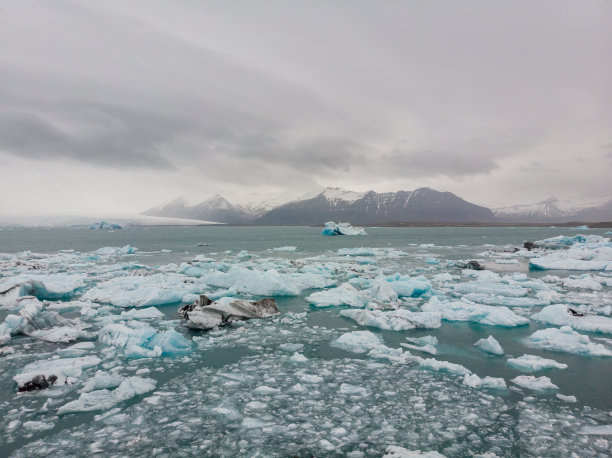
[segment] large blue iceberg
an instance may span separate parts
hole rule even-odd
[[[331,221],[326,223],[322,232],[321,235],[331,236],[340,235],[367,235],[367,234],[364,228],[354,227],[348,222],[344,222],[336,223]]]

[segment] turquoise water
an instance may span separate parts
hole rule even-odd
[[[577,434],[582,427],[612,424],[612,359],[554,352],[526,347],[524,339],[535,331],[549,326],[530,320],[528,325],[511,328],[445,320],[438,329],[383,330],[363,327],[338,313],[347,307],[316,308],[305,299],[315,290],[307,289],[294,296],[275,296],[282,316],[272,320],[256,320],[211,332],[188,329],[176,320],[180,302],[156,305],[165,317],[153,322],[156,329],[175,329],[195,344],[189,356],[130,360],[96,342],[95,354],[112,370],[125,377],[140,372],[158,383],[155,391],[102,410],[58,416],[53,409],[79,396],[78,387],[96,371],[90,369],[73,385],[17,395],[12,377],[31,361],[52,357],[54,351],[74,343],[53,343],[21,335],[10,339],[15,354],[0,357],[0,406],[21,423],[12,430],[4,425],[2,455],[26,456],[62,453],[80,455],[98,451],[119,455],[184,454],[264,456],[313,455],[381,456],[388,445],[399,445],[410,449],[435,450],[450,456],[492,452],[500,456],[568,454],[586,450],[609,455],[609,435]],[[86,274],[85,285],[63,301],[78,300],[87,290],[119,274],[103,272],[104,267],[130,263],[175,273],[179,265],[201,255],[211,259],[220,272],[233,267],[286,269],[286,259],[304,265],[339,263],[342,271],[335,276],[339,284],[351,278],[371,278],[378,273],[430,277],[447,271],[459,277],[454,281],[469,281],[451,261],[476,259],[503,276],[519,272],[537,280],[551,274],[564,278],[577,272],[529,272],[526,258],[514,264],[494,264],[486,251],[508,252],[525,241],[578,233],[567,228],[369,228],[367,237],[320,237],[320,227],[155,227],[118,230],[113,232],[78,229],[16,229],[0,231],[0,253],[4,253],[0,281],[15,275],[15,258],[43,263],[61,250],[74,250],[67,261],[48,265],[51,272]],[[387,347],[396,348],[409,337],[436,336],[439,341],[437,360],[459,364],[481,377],[503,377],[510,389],[501,392],[468,388],[453,374],[425,371],[411,364],[400,364],[337,348],[331,343],[345,332],[367,329],[380,336]],[[560,389],[550,393],[533,393],[509,383],[512,378],[524,374],[506,365],[506,358],[528,353],[568,364],[565,370],[552,369],[533,374],[548,377]],[[558,289],[564,298],[584,304],[610,302],[611,288],[605,285],[600,292]],[[125,245],[139,248],[136,254],[99,259],[84,267],[80,260],[101,247],[121,247]],[[378,248],[405,253],[399,257],[381,255],[351,258],[337,256],[339,248]],[[493,335],[505,350],[504,357],[488,355],[473,347],[476,340]],[[99,330],[105,315],[87,319],[78,309],[66,309],[60,313],[67,319],[80,319]],[[280,348],[286,342],[302,344],[299,352],[309,360],[300,364],[287,360],[292,353]],[[342,384],[364,387],[369,395],[341,398],[337,393]],[[418,310],[430,296],[404,299],[400,307]],[[314,385],[299,381],[305,372],[322,378]],[[528,317],[542,307],[512,309],[519,315]],[[555,393],[576,396],[577,402],[571,405],[556,398]],[[24,428],[26,421],[40,421],[49,429]],[[127,309],[111,305],[106,313],[114,316]],[[260,385],[273,387],[270,393],[253,394]],[[434,284],[432,294],[442,294],[447,286]],[[0,310],[0,321],[14,311],[6,307]],[[296,246],[296,251],[271,251],[283,246]],[[612,336],[584,332],[595,340]],[[198,291],[209,294],[220,290],[218,286]],[[297,384],[307,387],[305,392],[289,389]],[[607,230],[592,230],[588,233],[603,235]],[[245,249],[251,257],[239,255]],[[434,257],[440,264],[428,263]]]

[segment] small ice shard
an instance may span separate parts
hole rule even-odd
[[[572,395],[568,395],[556,394],[556,397],[561,400],[568,403],[575,403],[577,402],[577,398],[576,397]]]
[[[477,341],[474,345],[479,349],[484,352],[500,356],[504,354],[504,350],[499,343],[493,336],[489,335],[488,339],[481,339]]]
[[[228,298],[224,301],[214,302],[204,295],[201,295],[199,301],[181,307],[178,312],[186,321],[187,326],[204,330],[226,325],[235,321],[241,321],[256,318],[266,318],[279,314],[280,312],[273,298],[266,298],[256,301],[250,301]]]
[[[346,383],[342,383],[339,391],[341,394],[353,396],[367,396],[369,393],[366,387],[359,386]]]
[[[608,347],[599,343],[591,342],[588,336],[580,334],[574,331],[568,326],[564,326],[559,329],[555,328],[549,328],[536,331],[526,339],[526,345],[536,348],[544,349],[554,351],[593,356],[603,356],[612,357],[612,350]]]
[[[58,414],[63,414],[75,412],[82,412],[108,409],[119,403],[154,390],[157,382],[152,379],[134,376],[124,379],[118,387],[111,391],[104,389],[81,393],[80,397],[76,400],[69,402],[58,409]]]
[[[331,236],[340,235],[367,235],[367,234],[364,228],[357,227],[353,227],[350,223],[344,222],[336,223],[331,221],[326,223],[322,232],[321,231],[321,235]]]
[[[420,450],[409,450],[405,448],[398,446],[391,445],[386,448],[383,458],[445,458],[445,456],[435,451],[423,452]]]
[[[554,385],[549,378],[545,376],[537,377],[529,375],[522,375],[514,378],[511,382],[521,387],[537,392],[543,393],[554,390],[558,390],[558,386]]]
[[[568,368],[567,364],[557,362],[557,361],[540,357],[535,355],[530,355],[524,354],[523,356],[516,358],[509,358],[506,362],[507,365],[513,368],[526,372],[533,372],[541,370],[554,368],[563,369]]]
[[[487,377],[482,378],[475,374],[466,374],[462,383],[473,388],[503,389],[507,388],[506,381],[502,378]]]
[[[364,353],[383,345],[381,337],[369,331],[354,331],[345,333],[330,343],[331,345],[355,353]]]
[[[612,423],[607,425],[589,426],[585,426],[580,430],[580,434],[589,435],[612,435]]]
[[[278,247],[272,248],[272,251],[281,252],[293,252],[297,250],[297,247],[295,246],[281,246],[283,247]]]

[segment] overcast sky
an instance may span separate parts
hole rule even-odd
[[[35,213],[135,213],[182,194],[205,197],[218,192],[237,202],[276,192],[299,194],[320,186],[339,186],[353,190],[393,191],[428,186],[489,206],[534,202],[550,196],[565,198],[612,194],[612,1],[487,1],[440,2],[418,1],[217,1],[60,1],[0,0],[0,214]]]

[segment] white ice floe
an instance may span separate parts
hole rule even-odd
[[[587,435],[612,435],[612,423],[607,425],[591,426],[585,426],[580,430],[580,434]]]
[[[399,297],[420,297],[426,295],[431,292],[432,286],[428,279],[422,276],[412,277],[405,275],[396,274],[386,278],[392,288]]]
[[[596,239],[586,237],[584,242],[574,242],[567,250],[557,250],[551,253],[538,257],[530,259],[530,268],[534,270],[565,270],[588,271],[612,271],[612,244],[609,239],[596,236]]]
[[[383,345],[381,337],[369,331],[355,331],[351,332],[345,333],[330,343],[331,345],[354,353],[365,353]]]
[[[547,306],[539,312],[531,315],[531,319],[547,324],[559,326],[569,326],[576,330],[590,332],[595,332],[612,334],[612,318],[598,315],[581,314],[584,316],[576,316],[570,312],[568,306],[561,304],[556,304]]]
[[[464,376],[472,373],[471,371],[464,366],[459,364],[453,363],[446,361],[439,360],[432,358],[420,358],[416,357],[420,367],[426,369],[438,372],[443,372],[459,376]]]
[[[293,252],[297,250],[297,247],[295,246],[281,246],[283,247],[278,247],[272,248],[272,251],[281,252]]]
[[[520,285],[506,285],[499,283],[494,283],[479,281],[473,281],[471,282],[465,282],[454,285],[454,290],[456,293],[463,294],[473,293],[488,294],[507,297],[522,297],[528,294],[529,290]]]
[[[556,394],[556,398],[568,403],[575,403],[577,402],[577,398],[576,397],[572,395],[568,395]]]
[[[434,355],[438,354],[437,353],[438,339],[434,336],[426,336],[418,338],[413,338],[407,337],[406,339],[411,343],[399,343],[402,347],[420,351]]]
[[[399,309],[387,311],[364,309],[357,310],[352,309],[340,311],[341,315],[352,319],[362,326],[367,326],[381,329],[397,331],[419,328],[425,328],[430,329],[439,328],[441,324],[441,314],[434,312],[412,312],[406,309]]]
[[[47,274],[35,273],[25,273],[0,279],[0,306],[13,306],[16,298],[24,296],[34,296],[40,299],[55,300],[62,300],[70,298],[80,290],[85,287],[85,282],[86,276],[82,274],[60,273],[51,273]]]
[[[477,341],[474,345],[479,349],[484,352],[500,356],[504,354],[504,350],[499,343],[493,336],[489,335],[487,339],[481,339]]]
[[[258,270],[253,270],[242,267],[235,267],[226,272],[217,272],[205,275],[201,277],[208,285],[226,288],[233,288],[239,293],[246,293],[258,296],[296,296],[306,289],[317,288],[323,288],[335,285],[335,281],[323,275],[319,275],[311,273],[281,273],[274,269],[262,271]]]
[[[139,322],[129,322],[129,326],[121,323],[108,324],[99,331],[99,339],[102,343],[124,349],[124,353],[126,357],[133,358],[167,356],[176,356],[188,354],[191,350],[191,341],[173,329],[169,329],[160,333],[150,326]]]
[[[549,378],[545,376],[537,377],[529,375],[520,375],[509,381],[521,387],[537,392],[543,393],[558,389],[557,385],[553,384]]]
[[[21,372],[12,378],[17,384],[20,390],[27,389],[27,384],[37,377],[42,375],[49,385],[60,385],[73,383],[81,376],[83,369],[98,365],[101,361],[97,356],[85,356],[74,358],[60,358],[36,361],[25,366]]]
[[[360,308],[365,307],[372,298],[366,292],[358,290],[349,283],[345,283],[337,287],[315,292],[306,297],[306,300],[313,305],[317,307],[325,307],[346,305],[351,307]]]
[[[142,307],[162,305],[182,302],[183,297],[190,294],[200,294],[207,286],[201,282],[194,282],[192,278],[185,282],[186,277],[181,275],[165,273],[159,273],[148,276],[128,276],[116,277],[104,282],[99,283],[83,295],[81,299],[101,303],[106,303],[121,307]]]
[[[420,309],[425,312],[433,312],[441,314],[443,320],[452,321],[465,321],[478,323],[488,325],[510,327],[518,326],[528,324],[529,320],[516,314],[506,307],[500,306],[490,306],[474,303],[467,300],[453,301],[442,301],[438,297],[434,296]]]
[[[421,450],[411,450],[398,446],[391,445],[386,448],[383,458],[445,458],[445,456],[435,451],[426,451],[422,452]]]
[[[585,335],[580,334],[568,326],[564,326],[559,329],[555,328],[549,328],[536,331],[527,338],[525,342],[528,346],[547,350],[592,356],[612,356],[612,349],[602,344],[593,342]]]
[[[58,409],[58,414],[63,414],[77,412],[82,412],[108,409],[119,403],[151,391],[155,389],[157,383],[154,379],[132,376],[123,380],[117,388],[111,391],[105,389],[83,392],[78,399],[67,403]]]
[[[331,221],[326,223],[321,234],[327,236],[344,235],[367,235],[367,234],[364,228],[357,227],[353,227],[350,223],[344,222],[336,223]]]
[[[475,374],[465,374],[463,380],[463,384],[475,388],[497,389],[498,390],[507,388],[506,381],[502,378],[496,378],[487,376],[482,378]]]
[[[567,369],[567,364],[557,362],[557,361],[540,357],[535,355],[530,355],[524,354],[523,356],[515,358],[509,358],[506,362],[507,365],[513,368],[526,372],[533,372],[541,370],[554,368],[561,369]]]

